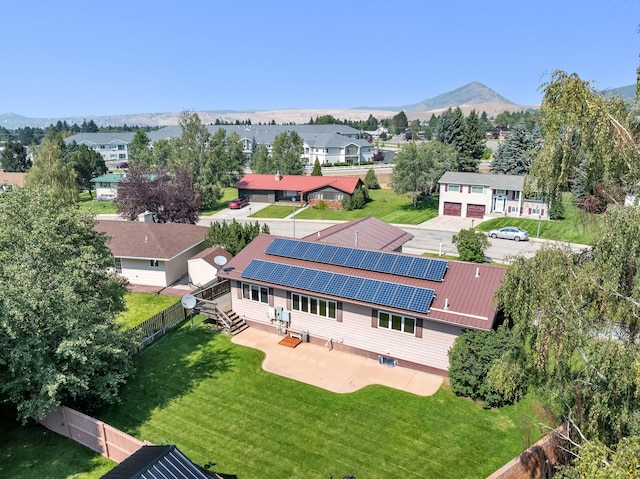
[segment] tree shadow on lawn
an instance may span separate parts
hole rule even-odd
[[[192,327],[187,323],[180,328],[168,334],[143,350],[134,357],[135,371],[121,391],[119,404],[97,410],[96,415],[99,419],[136,437],[142,425],[150,420],[152,413],[187,395],[203,381],[219,377],[233,368],[235,358],[231,350],[219,341],[212,345],[216,335],[220,333],[202,324]]]

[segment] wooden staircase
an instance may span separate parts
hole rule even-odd
[[[218,328],[221,328],[231,335],[235,335],[248,328],[246,322],[233,311],[223,311],[218,308],[215,302],[207,300],[198,299],[200,314],[205,316],[214,322]]]

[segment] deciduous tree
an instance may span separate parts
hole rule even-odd
[[[480,263],[484,262],[484,253],[491,245],[485,233],[476,230],[472,229],[461,229],[458,234],[454,234],[452,238],[452,242],[457,248],[460,260]]]
[[[133,345],[131,336],[116,324],[116,317],[125,307],[123,297],[126,291],[123,282],[112,273],[113,259],[106,245],[107,238],[93,230],[94,221],[91,215],[57,200],[55,192],[45,186],[34,188],[15,189],[0,197],[0,328],[0,396],[15,406],[18,417],[23,420],[42,418],[46,411],[62,403],[86,409],[117,400],[118,388],[125,382],[131,370],[130,352]]]
[[[73,142],[73,144],[65,148],[64,157],[65,163],[71,165],[76,173],[77,182],[78,188],[88,190],[90,197],[93,198],[92,193],[92,184],[90,180],[107,172],[107,169],[103,158],[98,152],[84,144],[79,145]]]

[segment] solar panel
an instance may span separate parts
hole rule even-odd
[[[316,243],[305,241],[281,238],[275,238],[266,250],[267,254],[327,264],[354,268],[439,282],[443,281],[448,265],[446,261],[427,258],[414,257],[400,254],[364,250],[340,246]]]
[[[412,298],[416,290],[416,288],[412,286],[404,285],[398,285],[395,294],[391,300],[390,306],[402,309],[406,309]]]
[[[428,312],[433,298],[434,292],[433,290],[422,288],[416,288],[415,294],[413,296],[410,302],[407,304],[406,309],[413,311],[420,312]]]
[[[355,268],[359,268],[362,261],[365,256],[366,252],[365,250],[359,250],[353,249],[350,254],[345,260],[344,266]]]
[[[354,299],[361,301],[368,302],[373,302],[376,295],[377,290],[382,282],[375,280],[367,280],[361,287]]]
[[[253,260],[240,275],[244,278],[268,282],[284,286],[291,286],[311,292],[329,294],[335,296],[421,313],[428,313],[434,294],[434,290],[406,285],[399,285],[389,282],[320,271],[313,269],[294,266],[289,266],[262,260]],[[275,276],[274,280],[267,279]],[[281,274],[275,275],[276,271]]]
[[[376,267],[376,271],[383,273],[389,273],[398,256],[399,255],[393,254],[387,254],[383,253]]]
[[[359,290],[366,280],[363,278],[350,276],[344,284],[344,286],[339,293],[339,295],[348,298],[353,299],[357,298],[357,294]]]

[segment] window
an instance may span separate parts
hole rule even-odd
[[[504,189],[496,189],[496,194],[499,195],[504,195],[502,196],[506,195],[506,190]]]
[[[126,159],[126,154],[119,154],[118,157],[120,159]]]
[[[484,191],[484,190],[483,186],[472,186],[471,189],[471,193],[483,193]]]
[[[318,298],[301,295],[296,293],[292,293],[292,309],[298,311],[316,315],[332,319],[336,319],[336,302]]]
[[[448,191],[451,192],[460,192],[460,185],[454,185],[450,184],[448,187]]]
[[[515,191],[514,194],[514,199],[516,200],[520,200],[521,191]]]
[[[324,199],[324,197],[323,193],[315,193],[315,199],[319,199],[320,200]]]
[[[413,335],[415,335],[415,318],[379,311],[378,314],[378,327],[380,328],[393,330]]]
[[[258,302],[265,303],[269,302],[268,292],[268,288],[256,285],[246,283],[242,283],[242,293],[243,299],[246,299]]]
[[[122,270],[121,259],[119,258],[114,258],[115,265],[115,269],[118,274],[122,274]]]
[[[153,267],[158,267],[159,265],[159,261],[157,259],[154,259],[150,260],[150,266]]]
[[[125,145],[120,144],[119,146],[118,144],[118,150],[125,150]]]

